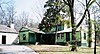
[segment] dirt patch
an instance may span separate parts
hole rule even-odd
[[[28,47],[29,47],[37,52],[41,54],[94,54],[94,49],[92,48],[85,47],[87,48],[80,47],[76,48],[79,50],[76,52],[72,52],[70,51],[71,47],[67,46],[53,45],[28,45]],[[97,47],[97,54],[99,54],[100,52],[100,47]]]

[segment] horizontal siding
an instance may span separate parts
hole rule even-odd
[[[29,37],[29,36],[28,32],[20,32],[19,34],[19,38],[20,38],[19,42],[28,42],[29,40],[28,41]],[[23,34],[27,35],[26,36],[26,40],[23,40]]]
[[[0,33],[0,44],[2,44],[2,35],[5,35],[6,37],[6,44],[12,44],[18,36],[18,34],[10,33]]]

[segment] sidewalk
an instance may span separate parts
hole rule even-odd
[[[5,45],[0,45],[0,54],[39,54],[37,53],[31,49],[23,45],[7,45],[9,46]]]

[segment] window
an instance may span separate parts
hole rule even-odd
[[[86,39],[86,33],[84,33],[84,39]]]
[[[61,30],[64,30],[64,26],[61,26]]]
[[[64,26],[60,26],[62,25],[58,26],[58,31],[64,30]]]
[[[61,29],[60,25],[59,27],[58,25],[58,31],[62,30]]]
[[[27,35],[23,34],[23,40],[26,40],[26,36]]]
[[[60,34],[57,34],[57,39],[61,38],[60,37]]]
[[[56,27],[54,25],[51,29],[52,32],[55,32],[56,31]]]
[[[64,37],[64,33],[61,33],[61,39],[65,38]]]

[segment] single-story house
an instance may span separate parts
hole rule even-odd
[[[12,26],[8,27],[5,25],[0,25],[0,44],[13,44],[16,40],[17,36],[18,38],[18,33],[14,28],[14,24],[12,24],[10,25]]]
[[[23,27],[19,30],[19,44],[35,44],[37,42],[42,42],[40,41],[41,39],[42,34],[44,34],[44,32],[40,31],[38,30],[40,29],[35,28]]]

